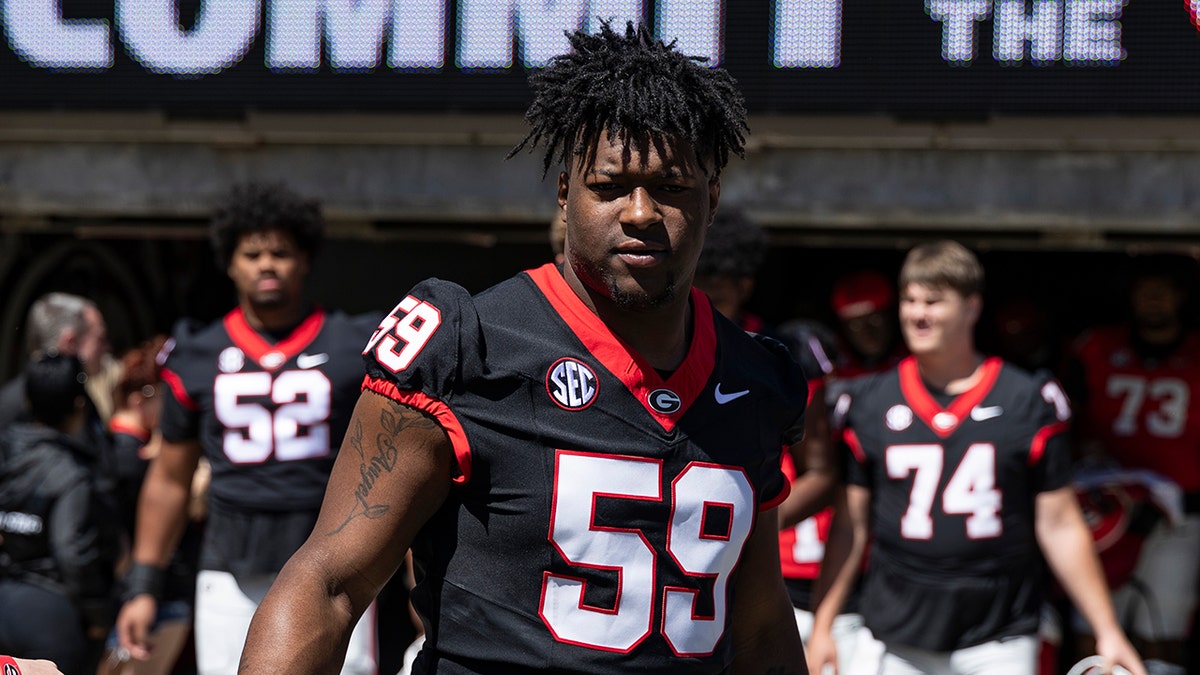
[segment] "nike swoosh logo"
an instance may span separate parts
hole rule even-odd
[[[322,365],[330,359],[327,353],[320,353],[318,354],[300,354],[296,360],[297,366],[301,369],[307,369]]]
[[[975,421],[984,421],[999,416],[1003,414],[1003,408],[1000,406],[991,406],[983,407],[977,406],[971,410],[970,415],[971,419]]]
[[[723,405],[750,393],[748,389],[727,394],[721,392],[720,383],[718,383],[715,388],[714,393],[715,400],[719,405]]]

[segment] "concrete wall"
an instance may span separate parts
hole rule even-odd
[[[505,162],[504,156],[525,131],[520,118],[472,116],[253,116],[233,121],[179,120],[143,115],[10,115],[0,119],[0,227],[8,231],[52,227],[63,219],[97,220],[109,224],[201,220],[214,199],[232,182],[246,179],[285,180],[302,192],[322,199],[341,236],[370,238],[383,232],[377,224],[447,224],[447,231],[467,223],[500,229],[545,223],[553,211],[554,175],[541,182],[540,156],[523,154]],[[1200,119],[1018,119],[949,123],[911,122],[872,118],[755,118],[746,161],[733,161],[724,178],[724,199],[742,203],[771,227],[787,231],[837,233],[870,238],[905,231],[939,229],[1028,234],[1030,238],[1087,246],[1099,243],[1111,232],[1177,239],[1199,233]]]

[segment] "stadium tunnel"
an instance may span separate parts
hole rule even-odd
[[[213,319],[233,305],[233,291],[208,249],[205,227],[208,210],[224,190],[237,180],[281,181],[323,202],[330,225],[329,240],[314,270],[310,290],[316,302],[350,311],[387,311],[412,284],[430,275],[451,279],[474,291],[550,258],[547,228],[554,211],[555,172],[543,179],[539,156],[503,157],[524,134],[517,115],[247,115],[234,119],[179,119],[156,113],[35,115],[7,113],[0,127],[0,283],[0,377],[10,376],[21,360],[23,315],[34,298],[50,289],[80,292],[96,298],[107,316],[116,350],[169,327],[181,315]],[[1120,319],[1120,261],[1131,252],[1166,249],[1192,254],[1200,249],[1200,194],[1187,179],[1200,174],[1200,141],[1189,133],[1196,121],[1177,117],[1152,120],[1131,137],[1127,120],[1048,118],[993,119],[987,122],[914,122],[882,117],[756,117],[745,161],[734,160],[724,173],[722,200],[745,209],[768,228],[772,245],[750,308],[773,322],[799,317],[829,320],[827,294],[838,274],[869,267],[894,275],[906,249],[918,241],[952,236],[975,248],[989,269],[988,304],[1015,297],[1032,298],[1047,311],[1060,335]]]

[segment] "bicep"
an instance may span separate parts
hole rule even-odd
[[[152,461],[147,471],[147,482],[165,482],[190,489],[191,482],[202,453],[198,440],[168,441],[164,439],[161,444],[161,448]]]
[[[415,534],[445,500],[450,490],[455,460],[451,443],[442,428],[424,413],[367,390],[358,401],[332,471],[320,513],[312,535],[301,550],[303,555],[321,560],[321,566],[355,598],[372,598],[401,564]]]
[[[1038,534],[1055,531],[1063,527],[1069,527],[1083,524],[1083,520],[1079,505],[1073,488],[1069,486],[1039,493],[1035,499],[1035,524]]]

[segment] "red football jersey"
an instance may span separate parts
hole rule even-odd
[[[829,507],[791,527],[781,530],[779,538],[782,570],[784,578],[814,580],[818,577],[834,509]],[[796,479],[796,469],[790,454],[786,452],[783,455],[782,467],[784,474],[790,482]]]
[[[1160,359],[1146,359],[1130,345],[1128,329],[1116,327],[1092,331],[1083,337],[1076,347],[1076,356],[1083,368],[1086,388],[1086,399],[1080,403],[1079,424],[1087,438],[1098,440],[1113,458],[1126,467],[1149,469],[1172,479],[1188,492],[1200,491],[1200,334],[1190,334],[1172,354]]]

